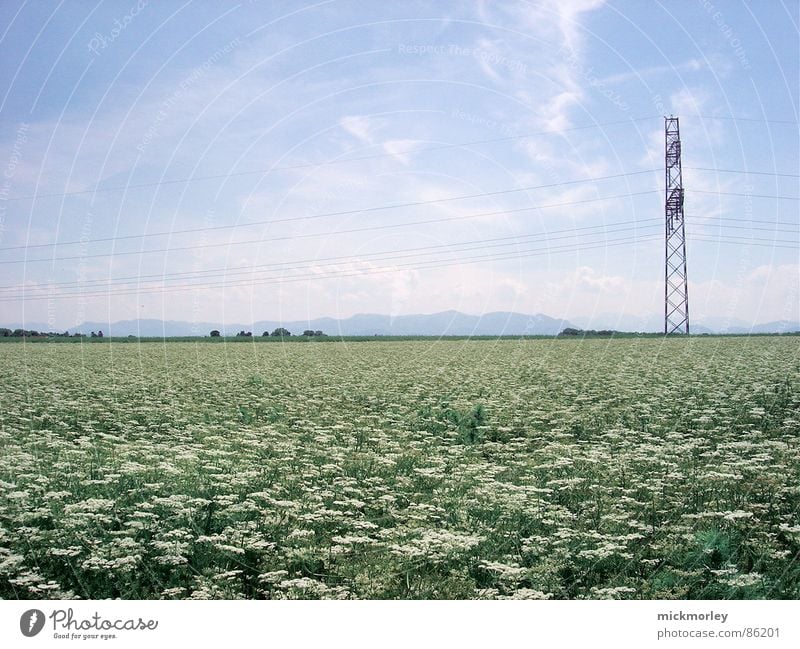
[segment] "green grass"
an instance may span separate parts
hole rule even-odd
[[[0,598],[788,598],[800,598],[800,340],[788,336],[548,340],[512,339],[330,340],[325,344],[216,344],[91,339],[91,344],[0,344],[0,370],[6,379],[0,400]]]

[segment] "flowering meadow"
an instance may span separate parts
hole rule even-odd
[[[450,599],[749,598],[800,599],[800,337],[694,338],[591,340],[442,340],[294,343],[0,343],[0,598],[446,598]]]

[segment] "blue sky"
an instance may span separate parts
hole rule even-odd
[[[799,208],[800,176],[798,2],[631,1],[449,2],[370,3],[364,2],[123,2],[99,3],[3,3],[0,7],[0,167],[0,320],[71,328],[85,320],[122,320],[136,317],[228,322],[384,313],[521,311],[610,326],[620,313],[657,324],[663,309],[663,115],[681,117],[691,310],[694,322],[800,320]]]

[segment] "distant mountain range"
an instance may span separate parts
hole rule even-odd
[[[88,335],[92,331],[103,331],[106,336],[172,337],[177,336],[205,336],[215,329],[226,335],[236,335],[240,330],[251,331],[255,337],[282,326],[297,336],[305,330],[320,330],[329,335],[363,336],[408,335],[438,336],[442,335],[475,336],[518,335],[555,335],[567,327],[598,330],[605,329],[636,332],[659,332],[663,324],[657,317],[642,318],[623,314],[602,314],[588,318],[576,318],[570,321],[541,314],[531,315],[509,312],[495,312],[477,316],[451,310],[433,314],[392,316],[375,314],[358,314],[344,319],[324,318],[290,321],[263,320],[249,324],[235,323],[194,322],[148,319],[127,320],[112,322],[86,322],[79,326],[69,328],[70,333],[81,332]],[[692,322],[692,333],[786,333],[800,330],[800,322],[784,320],[749,326],[743,321],[719,318]],[[11,329],[20,328],[42,331],[61,330],[45,323],[30,322],[3,325]]]
[[[163,337],[208,335],[211,330],[218,330],[224,335],[234,335],[243,329],[258,337],[265,331],[271,332],[278,327],[284,327],[294,335],[301,334],[305,330],[320,330],[329,335],[361,336],[452,335],[555,335],[565,328],[572,326],[568,321],[541,315],[527,315],[515,313],[490,313],[479,316],[468,315],[455,311],[446,311],[434,314],[394,316],[374,314],[358,314],[344,319],[324,318],[296,321],[259,321],[251,324],[235,323],[193,322],[148,319],[130,320],[111,322],[87,322],[68,330],[72,333],[77,332],[88,333],[102,330],[105,336],[122,336]],[[47,331],[53,328],[43,323],[5,325],[9,328],[21,328]]]
[[[757,324],[753,325],[743,320],[730,317],[704,317],[690,320],[690,331],[694,334],[712,333],[721,334],[741,334],[786,333],[800,331],[800,321],[783,320]],[[631,332],[658,332],[663,331],[663,314],[652,314],[648,316],[638,316],[627,314],[602,313],[588,317],[579,317],[571,319],[578,328],[599,330],[604,329]]]

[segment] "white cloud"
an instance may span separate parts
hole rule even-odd
[[[510,92],[529,105],[535,106],[537,115],[532,122],[533,127],[549,130],[563,130],[571,125],[571,111],[585,100],[584,88],[587,84],[584,55],[587,32],[584,26],[585,15],[602,7],[605,0],[547,0],[536,3],[522,2],[514,4],[481,5],[482,18],[488,22],[509,21],[520,31],[530,36],[521,42],[517,52],[526,52],[526,61],[534,62],[536,91],[530,91],[513,76],[509,76]],[[520,57],[504,56],[497,43],[484,38],[480,45],[502,61]],[[503,67],[486,61],[482,65],[483,72],[494,81],[500,81],[503,76],[498,73]],[[529,68],[528,63],[521,61],[525,71]],[[491,12],[499,12],[502,16],[498,18]],[[531,74],[525,77],[530,82]]]
[[[579,267],[568,281],[567,286],[571,284],[573,288],[592,291],[599,291],[603,293],[618,293],[625,285],[625,278],[617,276],[598,275],[591,267]]]
[[[698,318],[717,316],[725,316],[742,321],[749,325],[781,320],[800,321],[800,264],[763,264],[731,278],[715,278],[705,281],[689,283],[690,307]]]
[[[672,94],[670,98],[670,104],[675,115],[688,114],[702,114],[710,99],[710,95],[708,91],[702,88],[685,86],[678,91]]]
[[[420,144],[419,140],[409,139],[397,139],[384,142],[382,146],[383,150],[392,156],[396,160],[400,162],[404,165],[408,165],[411,159],[415,146]]]
[[[709,67],[706,63],[696,58],[690,58],[682,63],[635,68],[629,71],[609,75],[599,80],[600,83],[608,85],[623,83],[634,80],[643,80],[648,77],[658,76],[677,73],[684,71],[690,71],[695,72],[706,69]]]
[[[374,133],[378,126],[373,118],[367,116],[355,115],[347,116],[340,119],[340,124],[345,131],[350,134],[363,143],[369,144],[373,144],[375,139]]]

